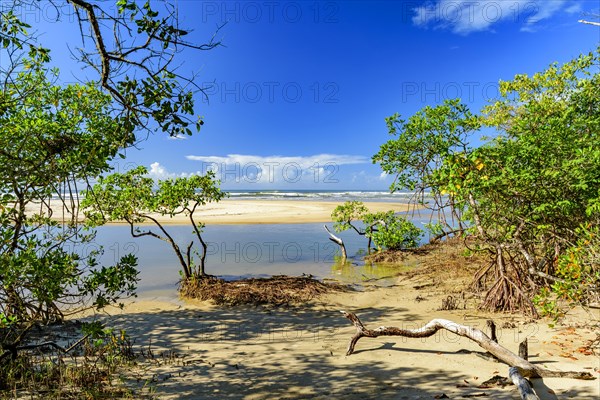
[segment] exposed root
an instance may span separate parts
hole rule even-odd
[[[496,280],[490,288],[480,306],[481,310],[514,312],[520,310],[531,317],[538,318],[539,315],[528,295],[505,275]]]
[[[492,311],[506,311],[510,312],[519,311],[538,319],[539,315],[535,307],[530,298],[531,288],[526,276],[517,259],[508,252],[498,247],[495,255],[489,267],[479,270],[475,277],[475,281],[480,284],[486,275],[492,275],[494,279],[486,294],[484,299],[480,305],[480,309]]]

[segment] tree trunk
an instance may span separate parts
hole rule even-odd
[[[202,239],[201,231],[205,224],[200,224],[200,228],[194,220],[193,215],[193,210],[189,210],[189,218],[192,225],[195,233],[202,247],[202,251],[198,273],[199,276],[202,277],[206,276],[205,268],[205,264],[207,253],[207,245],[203,238]],[[192,267],[189,263],[189,269],[192,270]]]
[[[473,210],[473,217],[475,224],[476,228],[478,231],[482,239],[486,239],[487,237],[484,230],[482,225],[481,222],[478,210],[478,207],[474,197],[470,192],[468,196],[469,204]]]
[[[528,341],[526,337],[519,345],[519,357],[523,358],[524,360],[528,360]]]
[[[497,343],[498,342],[496,332],[496,326],[493,320],[487,320],[486,323],[488,327],[490,330],[490,336],[491,336],[490,340]]]
[[[191,276],[191,272],[190,267],[186,262],[184,258],[180,248],[175,241],[169,234],[158,220],[146,214],[140,214],[139,216],[149,219],[154,222],[157,227],[162,231],[165,236],[159,235],[149,230],[144,232],[138,232],[136,233],[133,220],[129,219],[125,219],[130,226],[130,232],[133,237],[151,236],[164,241],[170,244],[178,259],[183,270],[185,277],[188,278]]]
[[[326,225],[324,225],[325,230],[327,231],[329,235],[329,239],[339,245],[341,249],[343,262],[347,259],[347,254],[345,246],[343,240],[332,233],[330,231]]]

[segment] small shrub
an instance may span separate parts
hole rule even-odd
[[[372,214],[373,218],[380,219],[383,223],[378,224],[376,228],[369,234],[375,244],[379,248],[386,248],[390,250],[400,250],[417,247],[423,232],[403,216],[395,215],[392,210],[382,214]]]
[[[542,315],[550,316],[556,319],[564,315],[567,309],[577,305],[585,305],[595,301],[600,301],[600,228],[596,226],[587,227],[583,226],[576,231],[579,239],[575,245],[569,248],[558,258],[554,272],[557,279],[549,288],[545,287],[539,290],[538,294],[534,297],[534,303],[540,308]]]

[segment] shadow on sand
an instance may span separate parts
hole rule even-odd
[[[139,388],[145,381],[154,393],[151,397],[163,399],[269,399],[278,398],[418,399],[463,398],[486,393],[484,398],[505,399],[520,398],[513,387],[484,389],[476,387],[492,375],[473,380],[473,376],[484,372],[472,371],[466,376],[443,359],[447,356],[468,360],[477,356],[439,345],[434,348],[411,348],[411,342],[398,338],[366,339],[360,342],[354,355],[345,357],[346,346],[354,329],[337,310],[318,307],[268,309],[259,307],[214,308],[207,309],[187,307],[173,310],[118,314],[107,318],[106,324],[126,330],[135,341],[136,350],[151,348],[156,359],[142,361],[139,369],[129,371],[130,383]],[[393,316],[395,321],[417,321],[423,318],[404,309],[378,308],[352,309],[365,321],[386,321]],[[542,400],[557,398],[541,379],[533,383]],[[593,398],[589,388],[568,392],[571,398]],[[498,370],[500,375],[507,376],[507,366],[496,364],[491,367]],[[468,349],[478,351],[475,344]]]

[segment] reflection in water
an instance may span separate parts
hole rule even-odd
[[[337,280],[343,283],[358,283],[375,282],[380,286],[387,286],[394,285],[400,272],[410,269],[411,268],[403,265],[395,265],[387,263],[369,263],[359,264],[351,262],[344,262],[338,261],[331,266],[331,274]]]

